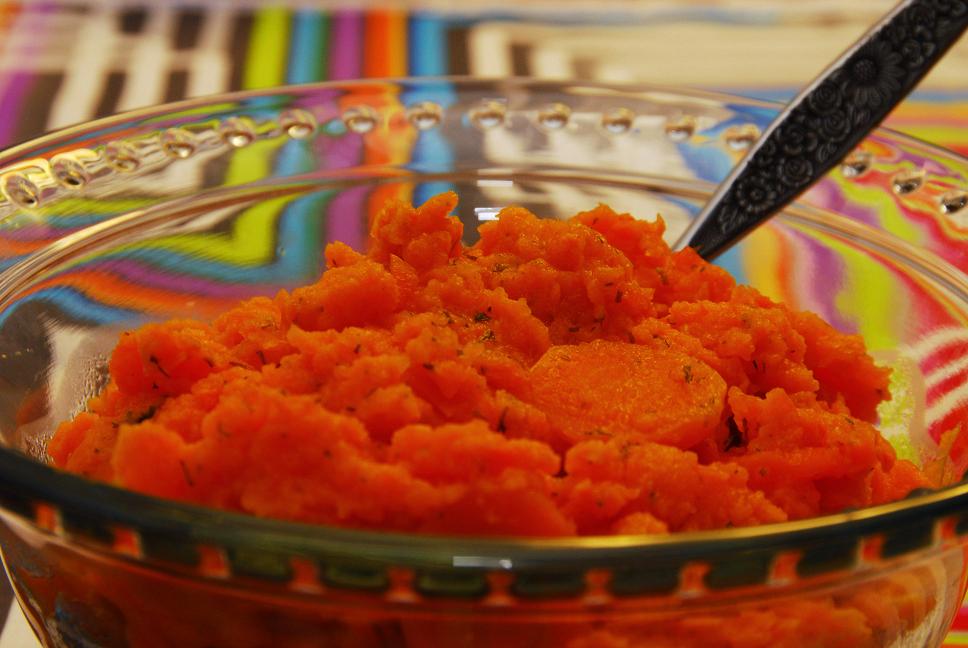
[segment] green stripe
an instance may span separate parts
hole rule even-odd
[[[923,241],[923,235],[919,228],[906,217],[903,209],[899,207],[897,198],[892,190],[890,181],[874,184],[864,184],[840,177],[840,174],[831,174],[831,177],[838,177],[837,184],[852,204],[862,205],[876,215],[879,227],[907,242],[917,245]],[[897,171],[908,170],[907,168],[898,168]]]
[[[215,113],[233,112],[239,110],[240,104],[231,102],[211,103],[207,103],[193,108],[165,113],[145,120],[144,123],[151,124],[160,122],[166,123],[173,119],[177,118],[197,116],[210,116]]]
[[[263,263],[272,256],[275,243],[275,223],[281,208],[292,198],[285,197],[260,202],[246,209],[234,220],[231,235],[217,234],[203,234],[190,237],[177,237],[164,243],[153,241],[152,246],[173,248],[185,253],[207,257],[230,263],[247,264]],[[246,147],[234,151],[225,176],[224,186],[243,186],[272,175],[271,165],[276,153],[285,142],[285,138],[276,138],[272,140],[257,141]]]
[[[903,339],[902,321],[892,316],[908,304],[908,292],[895,289],[896,279],[890,265],[881,264],[871,258],[871,254],[850,244],[826,235],[821,241],[840,258],[845,266],[844,281],[834,299],[834,305],[842,316],[854,323],[869,349],[896,349],[899,340]]]
[[[328,15],[322,15],[320,19],[316,57],[319,68],[318,76],[318,80],[322,81],[329,78],[329,62],[331,30],[331,21]]]

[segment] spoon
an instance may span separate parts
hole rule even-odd
[[[674,246],[677,250],[691,245],[705,259],[715,258],[810,187],[872,131],[912,89],[968,28],[968,0],[903,0],[887,14],[787,105],[724,181]]]

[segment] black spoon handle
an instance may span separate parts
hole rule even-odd
[[[691,245],[706,259],[714,258],[803,192],[853,149],[916,85],[968,27],[968,0],[903,0],[788,105],[725,180],[676,245],[676,250]]]

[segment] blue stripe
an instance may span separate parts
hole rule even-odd
[[[96,324],[103,324],[121,321],[144,320],[146,315],[140,312],[122,308],[110,307],[88,297],[83,293],[71,287],[57,286],[38,291],[19,300],[15,306],[0,312],[0,327],[19,308],[31,302],[46,302],[54,305],[75,321]]]
[[[408,56],[411,76],[439,76],[447,73],[447,64],[449,60],[446,33],[446,27],[443,21],[438,15],[427,12],[414,12],[410,18],[408,28]]]
[[[729,272],[736,281],[737,284],[749,284],[749,280],[746,274],[742,259],[743,246],[738,245],[731,248],[719,256],[713,263]]]
[[[324,16],[316,11],[302,10],[296,12],[293,17],[293,21],[286,79],[287,83],[305,83],[319,80],[324,76],[319,73],[319,59],[322,55],[320,35],[323,27]]]
[[[283,272],[279,280],[292,282],[297,276],[307,281],[316,279],[322,262],[321,224],[326,205],[335,192],[331,190],[318,191],[285,204],[278,227],[277,246],[286,253],[279,257],[277,265]],[[288,176],[313,170],[317,164],[309,143],[293,140],[284,146],[278,159],[278,174]]]
[[[777,109],[770,107],[747,106],[736,104],[726,104],[726,108],[735,114],[699,132],[706,140],[698,142],[690,140],[678,144],[677,149],[684,162],[697,178],[717,183],[721,182],[729,173],[734,165],[733,157],[722,145],[719,139],[729,127],[753,124],[761,130],[765,130],[777,113]]]
[[[0,271],[5,271],[20,262],[28,258],[31,254],[23,254],[14,256],[0,258]]]
[[[448,73],[449,54],[447,42],[447,24],[437,13],[425,12],[413,12],[408,21],[408,49],[409,71],[412,76],[440,76]],[[445,172],[453,170],[454,154],[448,141],[436,128],[419,133],[413,148],[410,162],[407,167],[418,172]],[[456,93],[451,82],[440,81],[426,85],[418,89],[405,88],[401,98],[406,107],[425,101],[433,101],[446,110],[456,102]],[[419,205],[437,193],[454,189],[451,183],[444,182],[418,183],[414,189],[413,202]]]

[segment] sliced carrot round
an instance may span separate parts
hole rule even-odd
[[[610,341],[597,340],[586,344],[556,346],[549,349],[531,369],[536,404],[571,442],[576,442],[584,438],[632,435],[642,440],[688,448],[701,441],[720,423],[726,392],[725,380],[705,363],[681,352]]]

